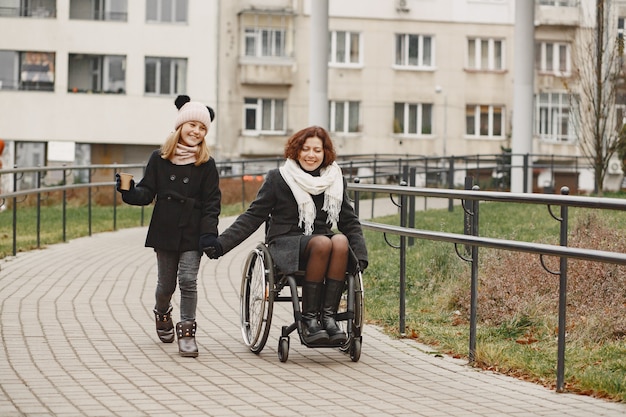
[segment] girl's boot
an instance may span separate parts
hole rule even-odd
[[[174,327],[171,314],[172,310],[172,306],[170,305],[166,313],[159,313],[156,307],[153,311],[155,315],[156,328],[157,334],[160,340],[164,343],[173,343],[175,336],[174,331]]]
[[[179,353],[182,357],[198,357],[198,348],[195,340],[196,326],[196,321],[185,321],[177,323],[176,327],[178,339]]]

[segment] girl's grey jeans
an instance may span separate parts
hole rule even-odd
[[[198,251],[189,251],[183,252],[156,250],[158,273],[158,281],[155,294],[156,302],[155,309],[161,313],[165,313],[169,308],[172,296],[176,288],[177,278],[180,291],[180,321],[194,321],[196,317],[197,297],[197,278],[202,252]]]

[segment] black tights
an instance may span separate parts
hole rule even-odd
[[[344,234],[336,234],[331,237],[320,235],[312,237],[305,247],[304,256],[306,260],[306,273],[305,280],[312,282],[323,282],[325,277],[333,280],[342,281],[345,279],[345,273],[347,268],[349,248],[348,240]]]

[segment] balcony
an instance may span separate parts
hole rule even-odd
[[[547,0],[537,3],[535,11],[535,17],[536,25],[541,26],[579,26],[581,23],[581,9],[578,0],[571,0],[549,1]]]

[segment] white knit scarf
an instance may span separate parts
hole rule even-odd
[[[290,188],[295,198],[298,205],[299,215],[299,226],[304,228],[304,235],[311,235],[313,231],[313,225],[316,215],[316,208],[311,195],[318,195],[324,192],[324,203],[322,209],[328,213],[327,223],[332,224],[337,222],[338,220],[343,198],[343,179],[340,167],[334,162],[320,171],[320,176],[315,176],[311,175],[305,171],[292,159],[287,159],[284,164],[279,170],[282,176]]]
[[[184,145],[179,142],[176,146],[175,153],[171,158],[170,161],[176,165],[185,165],[197,162],[196,161],[196,153],[199,145],[193,146],[188,146]]]

